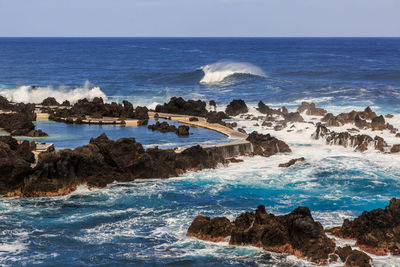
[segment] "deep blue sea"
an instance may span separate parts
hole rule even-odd
[[[288,212],[300,205],[308,206],[312,210],[313,216],[327,227],[340,225],[344,218],[353,218],[365,210],[384,207],[392,197],[400,197],[400,156],[375,153],[357,153],[345,148],[329,147],[313,142],[309,136],[295,137],[272,132],[289,144],[294,152],[290,155],[277,155],[269,158],[245,157],[243,162],[216,169],[186,174],[178,178],[163,180],[150,180],[111,185],[106,189],[90,191],[84,187],[65,197],[26,199],[12,198],[0,200],[0,265],[27,266],[35,265],[46,266],[210,266],[310,266],[307,262],[253,248],[229,246],[225,243],[216,244],[185,237],[186,230],[196,215],[227,216],[231,219],[243,212],[254,209],[260,204],[266,205],[268,211],[280,214]],[[173,96],[181,96],[187,99],[215,100],[221,109],[233,99],[242,98],[252,107],[260,100],[270,105],[294,108],[303,100],[312,101],[334,113],[371,106],[377,113],[396,115],[390,123],[400,129],[400,38],[50,38],[0,38],[0,94],[16,102],[38,102],[51,95],[59,101],[101,96],[108,101],[130,100],[135,104],[151,107],[169,100]],[[84,125],[68,125],[52,122],[38,122],[37,126],[51,135],[43,140],[55,143],[56,149],[86,145],[90,138],[105,132],[111,138],[134,137],[146,146],[176,147],[186,145],[227,142],[226,136],[203,129],[191,128],[193,135],[187,138],[153,132],[144,127],[131,127]],[[376,266],[400,266],[400,260],[392,257],[376,257]],[[286,169],[278,168],[278,164],[303,155],[307,162]],[[253,124],[237,119],[251,131]]]

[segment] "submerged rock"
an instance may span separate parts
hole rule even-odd
[[[259,155],[263,156],[268,157],[277,153],[290,152],[291,152],[291,150],[288,145],[284,142],[268,134],[264,135],[254,131],[248,136],[246,140],[252,143],[255,155]]]
[[[279,164],[279,167],[289,167],[297,163],[298,162],[306,161],[305,160],[305,158],[303,157],[300,158],[292,159],[288,162],[287,163],[283,163]]]
[[[200,239],[212,241],[229,241],[230,245],[251,246],[261,247],[269,251],[281,253],[288,253],[315,263],[326,264],[330,254],[334,253],[335,249],[335,243],[326,236],[320,223],[314,221],[308,208],[304,207],[299,207],[288,214],[279,216],[267,213],[264,206],[260,205],[255,212],[247,212],[242,214],[232,222],[223,217],[212,219],[208,217],[200,216],[196,217],[188,230],[187,235],[195,237]]]
[[[243,114],[248,112],[248,108],[246,104],[243,100],[239,99],[240,100],[232,100],[228,105],[226,108],[225,113],[229,115],[230,116],[236,116],[240,114]]]

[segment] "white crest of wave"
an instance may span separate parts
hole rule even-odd
[[[221,61],[223,62],[218,62],[205,66],[201,68],[204,73],[204,77],[201,79],[200,83],[207,84],[213,84],[222,82],[226,78],[232,75],[237,74],[248,74],[265,77],[266,76],[263,70],[256,66],[249,63],[243,62],[237,62]]]
[[[10,101],[14,102],[35,103],[40,103],[48,97],[53,97],[60,103],[66,100],[70,101],[72,104],[76,103],[79,99],[88,98],[86,99],[91,100],[96,97],[102,97],[104,101],[107,101],[107,97],[105,93],[98,87],[93,87],[88,81],[81,87],[71,89],[64,87],[55,88],[50,86],[46,87],[37,87],[33,89],[31,86],[21,86],[16,88],[10,89],[0,89],[0,95],[4,96]]]

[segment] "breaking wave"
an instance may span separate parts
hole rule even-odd
[[[40,103],[48,97],[53,97],[60,103],[66,100],[70,101],[72,104],[76,102],[80,99],[87,98],[89,101],[96,97],[101,97],[107,102],[107,97],[105,93],[98,87],[92,86],[88,81],[81,87],[71,89],[66,87],[62,87],[56,88],[50,86],[44,87],[21,86],[16,88],[8,89],[0,88],[0,95],[4,96],[10,101],[14,102],[35,103]]]
[[[200,83],[205,84],[214,84],[219,83],[230,76],[237,74],[244,74],[263,77],[266,77],[266,75],[262,69],[256,66],[249,63],[243,62],[233,62],[225,61],[223,62],[218,62],[208,65],[202,67],[201,69],[204,73],[204,77],[200,81]]]

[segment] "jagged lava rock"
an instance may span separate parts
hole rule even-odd
[[[229,115],[230,116],[236,116],[240,114],[243,114],[248,112],[248,108],[246,104],[243,100],[239,99],[240,100],[232,100],[228,105],[226,108],[225,113]]]
[[[277,216],[267,213],[264,206],[260,205],[255,212],[248,212],[241,214],[232,224],[227,218],[220,218],[210,219],[209,217],[199,216],[194,220],[187,233],[188,236],[193,236],[201,239],[215,241],[224,241],[229,239],[229,243],[233,245],[261,247],[269,251],[281,253],[288,253],[315,263],[324,264],[328,262],[329,255],[335,251],[335,243],[330,239],[326,235],[321,224],[313,219],[308,208],[304,207],[299,207],[287,215]]]
[[[303,157],[300,158],[292,159],[288,162],[286,163],[279,164],[279,167],[286,167],[286,168],[291,166],[297,163],[298,162],[306,161],[305,160],[305,158]]]
[[[300,106],[296,110],[300,113],[306,112],[307,115],[318,116],[324,116],[327,112],[325,109],[319,108],[316,107],[315,103],[302,102]]]
[[[365,211],[358,217],[353,220],[345,219],[341,227],[332,233],[343,238],[356,239],[356,246],[367,252],[377,255],[385,255],[390,252],[394,255],[400,255],[400,199],[393,198],[385,209],[376,209],[369,212]]]
[[[43,106],[58,106],[60,105],[54,97],[49,97],[45,99],[44,99],[41,104]]]
[[[167,113],[187,115],[194,116],[200,116],[204,117],[206,116],[208,112],[206,108],[206,102],[200,100],[194,101],[196,100],[190,100],[186,101],[181,97],[172,97],[168,103],[164,103],[163,105],[157,105],[155,111],[161,113]]]
[[[277,153],[291,152],[291,150],[287,144],[285,142],[273,137],[269,134],[263,135],[265,134],[261,134],[257,133],[259,132],[253,131],[247,138],[246,140],[252,143],[255,155],[259,155],[263,156],[268,157]]]
[[[371,267],[371,264],[372,260],[367,254],[363,252],[358,250],[353,250],[350,246],[347,246],[343,247],[338,247],[336,251],[335,251],[345,265],[347,267]]]

